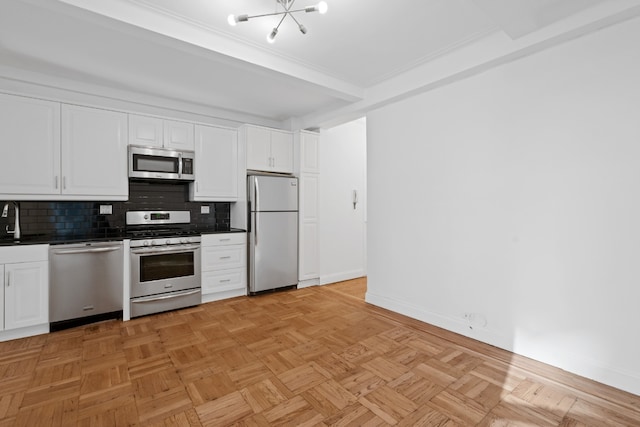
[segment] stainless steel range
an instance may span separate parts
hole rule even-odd
[[[126,215],[127,232],[131,238],[131,290],[130,311],[131,317],[135,317],[197,305],[201,303],[201,285],[200,236],[189,229],[190,211],[128,211]]]

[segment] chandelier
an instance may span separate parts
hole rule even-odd
[[[284,10],[279,12],[270,13],[250,16],[246,14],[240,15],[228,15],[228,23],[233,26],[237,25],[240,22],[245,22],[250,19],[269,16],[283,15],[277,26],[267,35],[267,40],[269,43],[273,43],[280,27],[285,18],[289,16],[294,20],[302,34],[306,34],[308,29],[298,21],[293,14],[299,12],[304,12],[308,13],[313,12],[318,12],[322,14],[326,13],[328,8],[326,1],[321,1],[317,4],[313,6],[309,6],[298,9],[292,9],[296,0],[275,0],[277,4],[281,6]]]

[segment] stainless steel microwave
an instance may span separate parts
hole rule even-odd
[[[195,155],[194,151],[164,149],[160,148],[130,145],[128,150],[129,156],[129,178],[176,180],[191,181],[195,180],[194,159]]]

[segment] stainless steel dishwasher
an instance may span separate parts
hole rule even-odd
[[[49,251],[50,273],[50,302],[49,313],[50,327],[52,331],[122,316],[123,302],[123,242],[92,242],[90,243],[51,245]]]

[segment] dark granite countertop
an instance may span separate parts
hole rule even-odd
[[[87,235],[83,236],[79,235],[69,235],[65,236],[44,234],[24,235],[19,240],[15,240],[10,236],[4,237],[0,239],[0,246],[32,245],[45,244],[57,245],[58,244],[67,244],[85,242],[95,242],[122,241],[131,237],[123,233],[114,233],[113,235],[103,236]],[[202,234],[239,233],[246,232],[244,229],[231,228],[222,230],[213,228],[200,228],[198,231]]]

